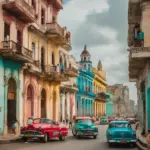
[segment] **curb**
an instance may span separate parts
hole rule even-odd
[[[136,144],[138,149],[141,150],[149,150],[147,148],[143,146],[138,142]]]
[[[0,140],[0,144],[6,144],[17,141],[20,141],[22,139],[19,137],[16,138],[8,140]]]

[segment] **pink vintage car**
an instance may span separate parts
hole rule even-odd
[[[60,126],[59,124],[52,120],[45,118],[36,118],[38,119],[34,119],[33,123],[29,125],[22,128],[21,131],[20,137],[25,141],[27,141],[29,139],[39,139],[45,143],[50,139],[54,139],[57,138],[62,141],[64,141],[66,137],[68,134],[68,128],[64,126]]]

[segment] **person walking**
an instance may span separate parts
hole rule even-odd
[[[66,115],[66,123],[68,126],[68,122],[69,120],[68,115]]]
[[[30,117],[29,117],[27,121],[27,125],[29,125],[33,123],[33,121],[34,117],[32,116]]]
[[[17,120],[15,119],[16,120],[12,121],[12,130],[13,134],[17,135],[15,134],[17,133],[16,130],[18,128],[18,124],[19,124]]]

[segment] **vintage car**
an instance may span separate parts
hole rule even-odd
[[[45,143],[50,139],[54,139],[57,138],[62,141],[64,141],[66,136],[68,135],[68,129],[64,126],[60,126],[59,124],[52,120],[45,118],[36,118],[38,119],[34,119],[32,124],[29,125],[22,128],[21,131],[20,137],[25,141],[27,141],[29,139],[39,139]]]
[[[94,137],[92,138],[96,139],[98,134],[98,128],[95,126],[94,122],[96,121],[90,117],[76,117],[74,123],[74,125],[72,129],[72,134],[78,138],[83,137]]]
[[[122,143],[127,144],[127,143],[131,144],[135,146],[136,144],[136,134],[134,130],[132,128],[130,122],[126,121],[111,121],[109,124],[109,126],[106,133],[107,141],[109,145],[110,148],[113,145],[111,144],[118,143]]]
[[[106,116],[102,116],[100,119],[100,124],[107,124],[108,122],[108,120]]]

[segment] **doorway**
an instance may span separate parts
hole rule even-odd
[[[56,120],[56,91],[54,91],[53,94],[53,120]]]
[[[34,116],[34,101],[33,103],[34,97],[34,93],[32,85],[29,85],[27,89],[27,95],[26,106],[27,110],[26,108],[26,115],[27,113],[26,119],[27,119],[32,116]]]
[[[8,82],[8,86],[7,99],[7,119],[8,129],[8,133],[13,133],[11,132],[13,121],[15,121],[17,119],[16,112],[17,107],[16,106],[17,101],[16,100],[16,93],[17,95],[16,91],[17,87],[16,85],[16,81],[12,78],[10,78]]]
[[[45,50],[42,46],[41,51],[41,68],[42,72],[45,72],[45,61],[44,63],[45,59]]]
[[[44,89],[42,89],[41,94],[41,118],[46,118],[46,90]]]
[[[21,53],[22,43],[22,32],[19,30],[17,30],[17,45],[16,49],[17,47],[17,52]]]

